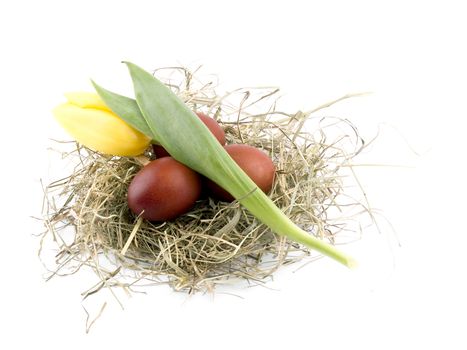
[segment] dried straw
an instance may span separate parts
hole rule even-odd
[[[64,155],[75,162],[76,167],[68,177],[52,183],[45,188],[44,222],[47,228],[41,241],[51,238],[59,250],[50,276],[75,273],[83,266],[90,266],[100,278],[100,282],[82,294],[86,297],[105,287],[121,286],[126,288],[145,283],[167,283],[175,289],[190,292],[212,290],[216,285],[240,279],[261,283],[281,266],[316,256],[305,248],[273,233],[237,203],[225,203],[206,198],[199,200],[190,212],[170,222],[154,223],[136,217],[129,211],[126,200],[127,188],[134,175],[142,166],[140,158],[107,157],[91,151],[77,144],[75,150]],[[314,117],[314,112],[350,96],[346,96],[308,112],[287,113],[276,110],[277,88],[243,88],[218,97],[212,84],[204,84],[196,79],[193,73],[184,68],[175,67],[156,71],[157,76],[168,74],[164,81],[194,110],[203,111],[214,116],[225,129],[228,143],[245,143],[261,148],[269,154],[276,164],[277,174],[270,197],[294,222],[314,235],[335,244],[358,238],[359,232],[348,228],[354,214],[367,211],[365,206],[345,193],[344,184],[352,179],[351,162],[365,145],[356,130],[348,121],[335,118]],[[145,156],[152,158],[149,150]],[[354,178],[352,185],[358,184]]]

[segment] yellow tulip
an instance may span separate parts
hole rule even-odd
[[[82,92],[64,94],[69,101],[56,107],[52,112],[59,123],[75,140],[91,149],[105,154],[121,156],[136,156],[142,154],[148,146],[151,139],[126,123],[109,109],[98,95],[94,93]]]

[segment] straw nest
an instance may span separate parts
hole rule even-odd
[[[136,218],[129,210],[126,199],[128,185],[142,166],[141,158],[110,157],[96,153],[72,142],[73,150],[62,154],[75,165],[69,175],[45,186],[44,217],[46,230],[42,236],[42,245],[47,239],[59,248],[49,277],[75,273],[85,266],[92,268],[99,277],[100,282],[84,293],[85,297],[105,287],[119,286],[131,288],[141,283],[167,283],[175,289],[190,292],[212,290],[216,285],[241,279],[261,284],[280,267],[306,258],[305,263],[317,257],[315,253],[272,232],[236,202],[226,203],[202,197],[190,212],[170,222],[155,223]],[[316,116],[317,111],[350,96],[347,96],[307,112],[286,113],[277,109],[277,88],[244,88],[219,96],[213,83],[206,84],[196,79],[193,73],[184,68],[158,69],[155,74],[169,85],[193,110],[205,112],[218,120],[225,130],[228,143],[244,143],[263,149],[274,160],[277,170],[274,186],[269,196],[294,222],[312,234],[333,244],[344,243],[359,237],[360,233],[348,224],[356,214],[367,210],[360,200],[354,200],[343,189],[349,185],[358,188],[358,183],[351,172],[352,160],[365,145],[355,129],[347,120],[331,117]],[[153,157],[149,149],[145,156],[149,158]]]

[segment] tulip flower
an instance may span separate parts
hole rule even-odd
[[[68,101],[56,107],[53,111],[54,116],[61,126],[77,141],[87,147],[95,151],[110,155],[123,156],[136,156],[142,154],[150,143],[151,139],[128,124],[110,110],[99,96],[94,93],[78,92],[65,94]]]

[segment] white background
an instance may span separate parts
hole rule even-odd
[[[248,1],[43,1],[8,1],[0,4],[1,174],[1,230],[0,347],[17,349],[32,346],[49,349],[116,348],[122,347],[216,349],[265,348],[368,349],[425,348],[465,349],[466,277],[465,246],[465,134],[467,75],[465,46],[466,20],[460,1],[340,1]],[[44,270],[36,255],[38,240],[31,235],[43,229],[30,215],[39,215],[42,196],[38,179],[51,175],[47,149],[51,144],[49,138],[67,137],[53,122],[50,111],[62,98],[63,91],[90,89],[90,77],[107,86],[132,91],[122,60],[130,60],[148,69],[177,64],[196,66],[202,64],[206,73],[217,74],[226,89],[243,86],[273,85],[282,87],[282,101],[293,109],[308,109],[349,92],[374,91],[372,95],[344,102],[325,113],[350,118],[367,138],[381,128],[381,136],[359,162],[409,165],[405,168],[385,167],[360,167],[359,174],[373,207],[381,210],[395,228],[401,247],[397,247],[395,235],[385,224],[383,234],[368,232],[361,242],[342,247],[361,261],[361,268],[353,273],[324,258],[293,273],[291,268],[279,274],[266,286],[235,291],[243,298],[222,294],[188,297],[164,287],[153,288],[148,294],[122,298],[125,307],[123,311],[109,298],[109,306],[87,335],[80,293],[89,286],[90,277],[77,276],[44,282]]]

